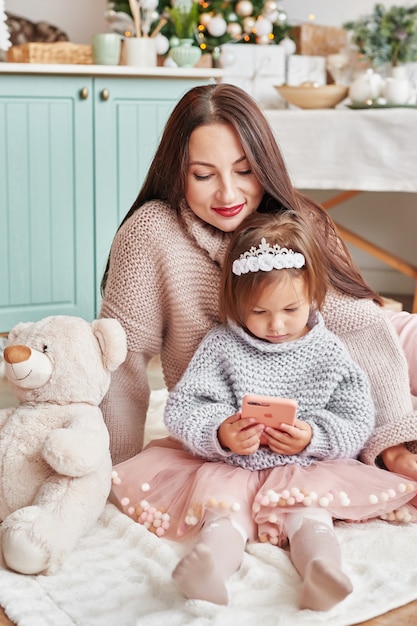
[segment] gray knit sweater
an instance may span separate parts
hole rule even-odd
[[[149,394],[146,369],[149,358],[160,353],[166,384],[170,391],[178,381],[203,337],[210,329],[219,324],[218,305],[221,266],[230,236],[201,221],[187,206],[183,206],[180,221],[174,210],[161,201],[152,201],[141,207],[119,230],[112,245],[109,278],[100,316],[117,318],[126,330],[128,342],[127,360],[113,373],[109,391],[101,406],[110,434],[113,463],[118,463],[141,451]],[[360,456],[368,463],[373,463],[380,452],[389,446],[417,440],[417,418],[412,412],[407,365],[394,329],[383,311],[369,300],[358,300],[334,291],[329,291],[322,311],[326,326],[342,340],[353,358],[369,376],[376,411],[376,427]]]
[[[321,315],[316,313],[308,323],[314,327],[308,333],[296,341],[279,344],[270,343],[253,337],[233,324],[213,329],[202,342],[180,382],[169,396],[164,417],[165,424],[172,435],[181,441],[186,449],[198,456],[213,461],[223,460],[227,463],[252,470],[264,469],[279,465],[294,464],[305,466],[316,460],[356,457],[374,428],[374,409],[367,377],[354,362],[339,339],[325,328]],[[264,445],[251,455],[238,455],[222,448],[217,437],[218,428],[226,418],[239,411],[244,393],[252,393],[293,398],[298,402],[297,417],[312,427],[312,440],[300,455],[278,455]]]

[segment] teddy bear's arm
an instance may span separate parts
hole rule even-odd
[[[104,455],[109,453],[109,435],[99,408],[83,404],[74,415],[74,407],[71,407],[71,415],[66,428],[58,428],[50,432],[46,438],[43,449],[43,457],[47,462],[57,473],[73,477],[83,476],[97,469],[103,459]],[[63,412],[67,409],[62,406]]]

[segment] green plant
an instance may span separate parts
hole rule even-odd
[[[196,28],[199,23],[199,13],[198,4],[192,0],[175,0],[172,7],[166,7],[165,12],[169,18],[173,25],[175,35],[180,39],[189,39],[194,38]]]
[[[393,6],[388,9],[379,3],[374,6],[373,14],[361,17],[357,20],[344,23],[343,28],[352,32],[352,41],[358,48],[358,52],[377,66],[390,63],[394,66],[403,63],[417,60],[417,5],[407,7]]]

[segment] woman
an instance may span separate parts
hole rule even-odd
[[[102,282],[103,298],[101,316],[118,318],[125,328],[128,338],[128,358],[115,374],[102,407],[110,433],[113,462],[118,463],[141,451],[149,395],[146,368],[151,356],[160,354],[166,384],[169,390],[177,383],[206,332],[219,323],[218,304],[221,266],[231,234],[249,214],[255,211],[272,212],[293,209],[308,216],[314,227],[317,241],[325,254],[331,283],[323,308],[323,316],[327,327],[341,338],[355,361],[369,374],[376,411],[376,427],[362,454],[364,462],[373,463],[378,459],[390,470],[417,478],[417,445],[403,443],[417,441],[417,421],[413,415],[406,359],[392,325],[380,307],[381,299],[364,281],[343,243],[338,237],[331,218],[317,203],[294,189],[272,131],[260,107],[245,91],[226,83],[193,88],[183,96],[171,114],[142,189],[115,236],[107,268]]]

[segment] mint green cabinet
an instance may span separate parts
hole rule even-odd
[[[91,131],[92,101],[80,97],[80,79],[70,78],[62,81],[41,77],[0,76],[0,331],[6,331],[17,322],[37,319],[50,314],[71,314],[92,317],[95,303],[90,296],[94,286],[94,224],[93,137]]]
[[[80,76],[0,75],[0,332],[7,331],[18,322],[36,320],[46,316],[59,314],[78,315],[89,320],[96,316],[100,306],[99,285],[112,240],[118,225],[135,198],[152,158],[166,120],[175,103],[192,86],[208,81],[203,78],[132,78]]]

